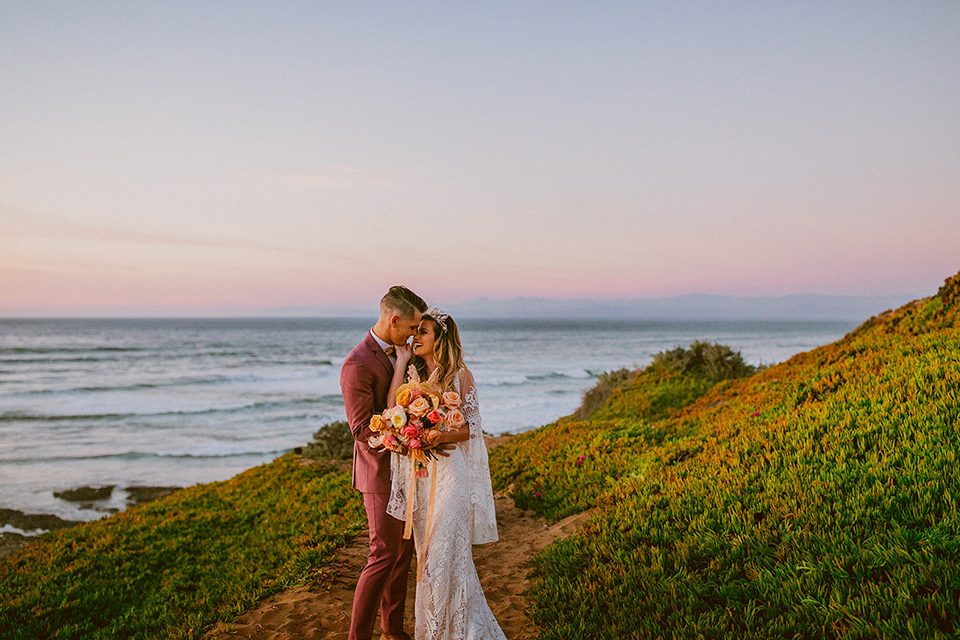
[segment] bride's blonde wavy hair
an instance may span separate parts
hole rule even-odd
[[[460,339],[458,327],[452,317],[438,309],[432,308],[423,315],[423,320],[431,322],[435,339],[434,348],[434,359],[439,369],[439,378],[438,383],[442,390],[451,390],[455,388],[455,381],[460,371],[464,366],[463,351]],[[422,379],[426,380],[428,376],[425,363],[420,357],[414,357],[414,363]]]

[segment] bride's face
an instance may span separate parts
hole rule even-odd
[[[413,353],[418,356],[423,357],[433,354],[435,342],[435,322],[424,317],[413,337]]]

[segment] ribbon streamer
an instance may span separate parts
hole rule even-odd
[[[417,582],[421,581],[430,539],[433,531],[433,520],[437,481],[436,460],[430,460],[429,465],[429,473],[431,478],[427,516],[424,539],[417,550],[418,559],[417,576]],[[412,532],[413,512],[417,486],[416,477],[417,463],[419,462],[426,466],[428,461],[421,451],[416,451],[411,454],[412,459],[407,499],[407,504],[403,539],[410,539]]]
[[[417,583],[422,580],[424,566],[425,566],[429,549],[429,544],[433,530],[433,516],[435,501],[437,479],[436,466],[436,460],[430,461],[430,467],[429,471],[431,479],[429,500],[425,533],[424,539],[421,544],[421,550],[418,550]]]
[[[416,494],[416,475],[417,463],[421,461],[422,452],[418,450],[413,450],[410,455],[411,459],[409,484],[408,487],[404,530],[403,537],[406,540],[411,538],[412,532],[413,511]]]

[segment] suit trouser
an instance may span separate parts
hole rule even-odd
[[[370,552],[366,565],[360,575],[355,592],[348,640],[368,640],[372,637],[376,611],[380,608],[382,630],[391,634],[402,631],[408,575],[415,548],[413,539],[403,540],[404,522],[387,514],[386,509],[390,494],[364,493],[364,503],[367,513],[370,538]]]

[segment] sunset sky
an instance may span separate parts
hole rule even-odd
[[[241,313],[255,309],[297,306],[369,306],[389,285],[403,281],[429,299],[453,303],[480,297],[627,298],[707,293],[753,296],[811,293],[842,295],[931,295],[960,265],[960,2],[433,2],[0,2],[0,315]]]

